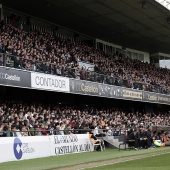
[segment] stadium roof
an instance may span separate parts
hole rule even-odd
[[[13,1],[9,0],[1,0],[3,5],[26,13],[49,21],[94,37],[127,47],[146,51],[151,52],[159,52],[170,53],[170,11],[155,0],[33,0],[17,0]]]

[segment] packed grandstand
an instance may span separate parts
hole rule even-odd
[[[84,107],[72,106],[51,105],[39,104],[34,104],[18,102],[1,101],[0,107],[0,111],[1,137],[9,136],[8,132],[15,129],[15,133],[19,136],[32,136],[36,135],[31,132],[34,130],[38,130],[38,135],[51,135],[56,133],[56,131],[62,134],[81,133],[87,133],[91,129],[96,129],[96,134],[111,135],[111,136],[116,135],[125,134],[129,131],[141,126],[147,128],[151,126],[170,126],[170,120],[169,113],[153,113],[127,112],[124,111],[120,108],[103,108],[103,109],[85,106]],[[27,132],[21,132],[29,130]]]
[[[170,78],[170,73],[169,69],[156,67],[155,65],[146,62],[142,62],[138,60],[133,60],[129,58],[123,54],[119,53],[111,53],[106,54],[104,51],[96,49],[83,42],[74,40],[74,38],[66,36],[60,35],[52,35],[47,33],[42,30],[36,30],[33,26],[29,31],[23,30],[23,25],[20,20],[15,19],[19,17],[14,16],[10,17],[5,21],[1,20],[1,25],[0,42],[1,40],[0,52],[8,55],[2,62],[3,58],[1,53],[1,66],[5,62],[6,66],[13,67],[30,71],[42,72],[43,73],[56,75],[91,81],[113,85],[126,87],[134,89],[142,90],[166,94],[169,94],[170,88],[169,89],[170,83],[169,76]],[[94,65],[94,71],[90,71],[90,68],[83,66],[81,67],[78,62],[81,61]]]

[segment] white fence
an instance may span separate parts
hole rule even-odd
[[[69,154],[74,153],[89,152],[94,150],[93,144],[88,134],[79,134],[75,135],[71,135],[43,136],[23,137],[16,137],[18,138],[12,137],[8,137],[0,138],[0,162],[4,162],[29,159],[45,157],[59,155]]]

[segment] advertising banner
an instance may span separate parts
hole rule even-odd
[[[154,93],[147,92],[143,92],[143,101],[146,101],[155,103],[170,104],[170,96],[162,94]]]
[[[45,157],[50,156],[50,150],[49,141],[49,137],[40,136],[36,136],[34,137],[12,137],[8,138],[8,137],[1,138],[0,143],[0,162],[5,162],[12,161],[29,159],[34,158]]]
[[[141,100],[142,102],[143,96],[142,97],[143,93],[142,91],[134,90],[126,88],[123,88],[118,86],[114,86],[103,84],[99,84],[99,95],[102,96],[121,99],[126,99],[137,100]]]
[[[14,161],[38,158],[51,156],[68,154],[75,153],[87,152],[94,151],[93,140],[90,139],[88,134],[74,134],[72,135],[68,135],[44,136],[40,136],[20,137],[2,137],[0,141],[0,163],[3,162]]]
[[[170,105],[170,95],[163,94],[144,91],[127,88],[118,86],[104,84],[95,82],[91,82],[82,80],[70,79],[66,77],[62,77],[53,75],[40,73],[25,71],[13,68],[6,67],[2,66],[0,66],[0,85],[9,86],[40,89],[43,90],[57,91],[62,92],[69,92],[75,94],[82,94],[101,97],[112,98],[122,99],[136,101],[140,101],[154,103],[166,104]]]
[[[166,95],[159,94],[158,97],[158,103],[170,104],[170,96]]]
[[[31,86],[32,88],[48,90],[55,91],[69,92],[70,90],[69,82],[69,78],[57,76],[52,75],[48,74],[35,73],[31,73]]]
[[[88,134],[75,134],[71,135],[61,135],[49,136],[50,140],[50,146],[51,154],[52,156],[57,155],[61,155],[74,153],[89,152],[94,150],[94,147],[91,139],[90,139]]]
[[[141,91],[128,89],[122,88],[122,98],[126,98],[134,100],[141,100],[142,101],[143,97],[142,99],[143,95],[143,92]]]
[[[102,97],[119,99],[136,101],[140,101],[154,103],[166,104],[170,105],[170,96],[168,95],[144,91],[133,89],[117,86],[92,82],[81,80],[70,79],[70,92],[74,94],[83,94],[87,95],[96,96]]]
[[[85,81],[70,79],[70,92],[74,93],[83,94],[87,94],[92,95],[99,96],[99,85],[100,84],[96,83]]]
[[[158,102],[158,97],[159,95],[155,93],[143,92],[143,99],[144,101],[153,102]]]
[[[31,87],[31,73],[26,71],[20,70],[15,69],[6,67],[0,67],[0,84],[3,85],[13,86],[22,87]]]
[[[116,95],[114,91],[113,90],[113,86],[112,86],[105,84],[99,84],[99,94],[100,96],[109,97],[114,97],[112,96]]]

